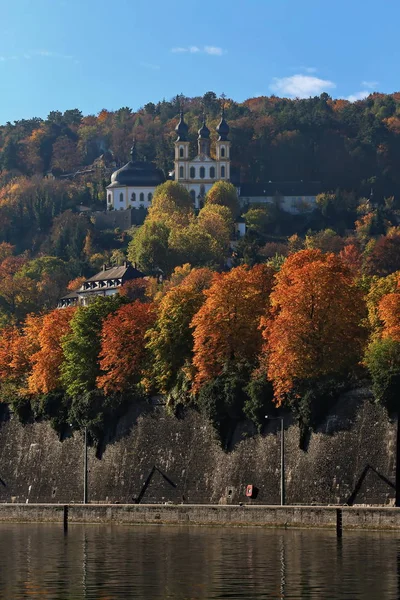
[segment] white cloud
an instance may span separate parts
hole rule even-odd
[[[196,53],[200,52],[200,48],[196,46],[191,46],[187,47],[176,47],[171,50],[174,53]]]
[[[284,95],[292,97],[305,98],[312,96],[318,95],[328,90],[336,88],[336,84],[329,80],[325,80],[309,75],[297,74],[290,77],[278,78],[274,78],[273,82],[270,86],[270,89],[280,95]]]
[[[347,100],[351,102],[354,102],[365,99],[366,98],[370,95],[371,92],[367,90],[362,90],[364,91],[357,92],[347,97]]]
[[[222,48],[213,46],[205,46],[204,51],[204,52],[208,54],[213,55],[221,56],[223,53],[224,52]]]
[[[379,83],[378,81],[363,81],[362,83],[361,81],[361,86],[365,88],[371,89],[375,89],[378,87]]]
[[[317,68],[313,67],[303,67],[303,70],[308,73],[311,74],[313,74],[317,72],[318,70]]]
[[[171,49],[171,53],[186,53],[195,54],[200,53],[217,56],[220,56],[226,52],[222,48],[214,46],[204,46],[202,49],[198,46],[192,45],[194,46],[182,47],[175,47]]]

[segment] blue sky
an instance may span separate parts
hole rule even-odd
[[[271,95],[308,97],[326,91],[335,97],[360,98],[375,90],[389,93],[400,90],[398,29],[400,6],[399,0],[336,0],[332,3],[321,0],[115,0],[0,0],[0,123],[33,116],[46,117],[51,110],[81,109],[84,114],[94,114],[105,108],[111,110],[126,106],[136,109],[150,101],[155,101],[182,93],[188,96],[201,95],[210,90],[228,95],[238,101],[259,95]]]

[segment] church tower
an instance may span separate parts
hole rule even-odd
[[[180,115],[180,120],[175,129],[177,136],[175,143],[175,180],[181,183],[187,181],[189,178],[189,149],[190,143],[188,140],[188,126],[184,119],[183,108],[181,108]]]
[[[221,112],[221,119],[216,129],[219,136],[216,145],[217,179],[229,181],[230,179],[230,147],[231,143],[228,138],[230,129],[225,119],[225,110],[223,104]]]
[[[203,113],[203,120],[202,125],[198,132],[198,155],[200,156],[209,157],[210,153],[210,131],[206,124],[206,115],[207,114]]]

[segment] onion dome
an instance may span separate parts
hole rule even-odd
[[[201,127],[198,132],[198,139],[209,139],[210,137],[210,131],[207,126],[206,123],[206,116],[207,115],[203,114],[203,122]]]
[[[228,137],[230,130],[230,128],[228,124],[225,119],[225,113],[224,108],[222,108],[221,115],[221,120],[216,129],[217,132],[219,136],[218,141],[228,141]]]
[[[131,156],[131,160],[125,165],[113,173],[111,177],[111,183],[107,189],[125,186],[134,187],[155,187],[165,182],[165,176],[163,171],[157,168],[155,164],[151,162],[136,160],[137,155],[135,142],[134,142],[130,152]]]
[[[188,126],[184,120],[184,114],[182,109],[181,108],[180,115],[180,119],[175,129],[176,132],[178,137],[176,141],[180,141],[184,142],[188,141]]]

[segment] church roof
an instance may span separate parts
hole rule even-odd
[[[216,129],[216,130],[219,135],[218,141],[228,141],[228,137],[230,130],[230,128],[228,124],[225,119],[225,113],[224,108],[222,108],[221,115],[221,120]]]
[[[165,174],[160,168],[159,170],[153,162],[141,161],[136,160],[136,154],[135,143],[131,150],[131,160],[125,165],[113,173],[111,177],[111,184],[106,188],[109,189],[125,186],[150,187],[155,187],[165,182]]]
[[[203,120],[201,128],[198,131],[198,139],[209,139],[210,137],[210,131],[206,123],[206,116],[207,115],[203,114]]]
[[[178,136],[176,141],[180,141],[184,142],[188,141],[188,126],[184,120],[184,114],[182,108],[180,114],[180,119],[175,129],[176,132]]]

